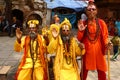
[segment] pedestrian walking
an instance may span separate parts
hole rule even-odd
[[[119,52],[120,43],[120,39],[118,34],[118,30],[117,32],[116,30],[115,35],[111,40],[111,41],[113,44],[113,51],[114,53],[111,59],[111,60],[116,61],[117,59],[118,54],[119,56],[120,50]]]

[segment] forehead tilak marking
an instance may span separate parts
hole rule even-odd
[[[69,30],[69,26],[67,25],[63,25],[62,29],[65,30]]]
[[[30,23],[29,26],[30,28],[35,27],[36,27],[36,25],[32,23]]]

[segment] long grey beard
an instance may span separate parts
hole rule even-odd
[[[70,36],[62,36],[63,43],[69,42],[70,38]]]
[[[35,40],[37,37],[37,33],[34,32],[30,32],[29,35],[30,35],[30,39]]]

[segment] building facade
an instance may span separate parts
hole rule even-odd
[[[40,23],[43,25],[49,24],[51,16],[50,14],[51,10],[48,10],[46,5],[48,5],[43,1],[45,0],[0,0],[0,15],[5,15],[6,17],[7,19],[8,17],[9,22],[13,22],[11,21],[13,16],[15,16],[24,23],[28,20],[29,20],[30,16],[37,16],[38,18],[39,20],[40,18]],[[95,2],[97,5],[99,9],[98,12],[98,16],[101,18],[107,18],[105,17],[111,18],[115,18],[120,17],[120,7],[119,9],[120,0],[95,0]]]
[[[25,27],[24,25],[26,24],[26,20],[27,22],[30,18],[37,17],[37,18],[40,22],[41,25],[46,25],[46,21],[45,18],[46,20],[47,9],[46,9],[47,7],[45,2],[43,1],[45,0],[0,0],[0,7],[1,15],[5,15],[6,17],[6,19],[7,17],[10,23],[13,16],[14,18],[14,16],[22,22],[23,22],[23,27]]]

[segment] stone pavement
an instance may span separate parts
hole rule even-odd
[[[0,66],[11,66],[11,67],[7,74],[7,80],[14,80],[14,78],[13,78],[17,69],[19,63],[22,56],[22,52],[19,53],[14,51],[13,49],[15,38],[16,37],[11,37],[13,38],[6,36],[0,36]],[[110,80],[120,80],[120,70],[119,72],[120,68],[120,56],[118,56],[118,60],[116,61],[110,61]],[[87,80],[97,80],[97,72],[95,71],[89,71]],[[107,57],[106,55],[106,59],[107,61]],[[0,80],[2,80],[1,78]],[[79,61],[80,63],[80,60]]]
[[[8,72],[7,76],[7,80],[14,80],[13,76],[15,73],[20,60],[22,56],[22,53],[18,53],[13,50],[14,40],[15,42],[15,37],[11,38],[7,36],[3,36],[1,37],[0,35],[0,66],[11,66],[10,70]]]

